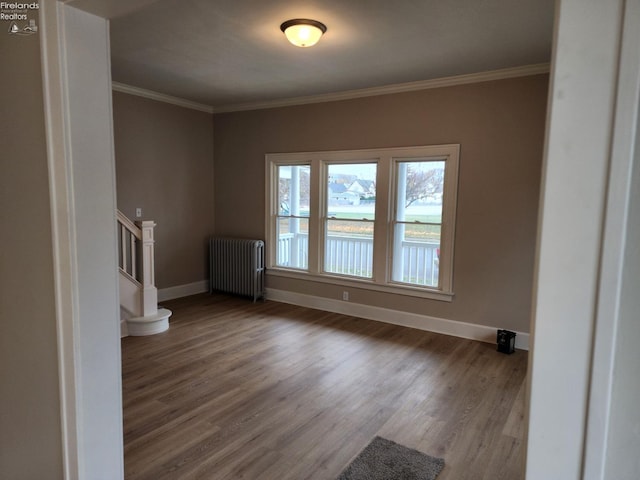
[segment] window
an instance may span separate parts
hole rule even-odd
[[[325,195],[327,212],[324,222],[324,271],[328,273],[344,274],[359,277],[372,278],[375,210],[375,186],[377,163],[329,163],[327,167],[328,179]]]
[[[444,184],[445,161],[437,160],[402,160],[396,162],[396,188],[395,217],[393,221],[393,239],[392,280],[396,282],[433,287],[439,287],[439,262],[442,227],[442,196]]]
[[[296,269],[308,269],[308,237],[310,202],[309,204],[310,165],[277,165],[277,189],[276,237],[279,241],[276,255],[275,264],[280,267],[288,267]]]
[[[309,279],[337,284],[444,300],[452,299],[454,233],[459,145],[453,145],[331,152],[267,154],[267,274]]]

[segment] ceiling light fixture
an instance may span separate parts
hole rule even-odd
[[[292,19],[281,24],[280,28],[290,42],[294,45],[300,47],[310,47],[316,44],[327,30],[326,26],[320,22],[308,19]]]

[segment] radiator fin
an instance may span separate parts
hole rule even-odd
[[[264,298],[264,242],[260,240],[225,238],[218,238],[212,237],[210,241],[210,293],[217,291],[252,297],[254,302],[259,298]]]

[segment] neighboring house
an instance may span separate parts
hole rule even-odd
[[[344,183],[330,182],[328,185],[329,190],[332,197],[339,197],[340,195],[344,195],[347,190],[347,188]]]
[[[359,204],[360,197],[358,194],[351,191],[342,183],[333,182],[328,185],[330,201],[342,204],[351,204],[355,205]]]
[[[371,180],[357,179],[348,187],[348,191],[359,194],[361,197],[375,195],[375,182]]]

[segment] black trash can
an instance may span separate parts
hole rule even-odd
[[[502,329],[498,329],[497,332],[497,351],[503,353],[507,354],[511,354],[515,352],[515,341],[516,333],[514,332]]]

